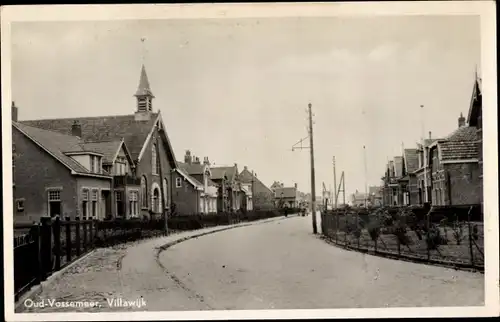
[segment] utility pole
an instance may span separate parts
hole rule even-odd
[[[255,193],[254,192],[254,177],[256,174],[255,175],[253,169],[251,173],[252,177],[251,184],[252,202],[252,210],[254,210]]]
[[[422,143],[421,141],[423,152],[423,156],[424,176],[424,196],[423,201],[424,203],[428,202],[427,180],[427,162],[426,151],[425,142],[424,121],[424,105],[420,105],[421,111],[421,128],[422,134],[421,132],[422,138]]]
[[[313,230],[313,234],[317,234],[316,210],[316,201],[315,180],[315,176],[314,153],[314,147],[313,132],[312,109],[312,104],[310,103],[308,104],[309,114],[309,128],[310,136],[309,134],[310,141],[310,145],[311,179],[311,194],[312,192],[311,201],[312,220]]]
[[[332,159],[333,167],[334,185],[335,189],[334,206],[335,210],[337,208],[338,204],[338,196],[337,189],[336,172],[336,160],[334,155]]]
[[[365,180],[364,183],[365,189],[364,198],[365,202],[364,203],[366,209],[367,207],[367,195],[368,191],[367,186],[367,170],[366,153],[366,148],[367,147],[363,146],[363,153],[364,171]]]
[[[312,105],[310,102],[308,105],[308,116],[309,120],[308,133],[308,137],[303,138],[298,142],[292,146],[292,152],[296,149],[310,149],[310,159],[311,181],[311,205],[312,217],[313,233],[317,234],[316,206],[315,176],[314,155],[313,127],[312,112]],[[305,139],[309,138],[310,143],[310,147],[303,147],[302,143]],[[296,146],[300,143],[300,147]]]

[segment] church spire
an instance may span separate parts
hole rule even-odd
[[[141,70],[139,84],[135,96],[137,100],[137,112],[152,112],[152,101],[154,96],[151,90],[145,66],[144,64],[145,54],[143,53]],[[143,45],[143,52],[144,50],[144,44],[145,38],[140,38]]]

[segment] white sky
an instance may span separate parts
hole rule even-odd
[[[186,148],[202,159],[207,156],[217,164],[238,164],[241,171],[246,164],[269,186],[275,179],[291,185],[296,182],[301,191],[310,192],[309,154],[307,150],[291,152],[291,146],[306,135],[307,103],[313,103],[317,196],[321,193],[322,182],[333,186],[332,156],[337,155],[337,181],[345,170],[347,194],[364,189],[363,145],[367,145],[368,185],[379,184],[388,157],[401,154],[402,142],[406,148],[414,147],[421,135],[420,104],[425,104],[425,132],[432,131],[434,137],[445,136],[456,128],[460,111],[466,116],[474,79],[475,65],[480,70],[480,40],[479,17],[467,16],[402,17],[370,18],[300,18],[157,20],[94,22],[17,22],[12,24],[12,96],[19,108],[19,119],[128,114],[135,112],[135,94],[142,61],[141,36],[146,38],[146,67],[155,99],[152,107],[161,111],[178,160],[182,160]]]

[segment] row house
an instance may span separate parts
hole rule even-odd
[[[212,174],[211,179],[217,184],[218,188],[217,206],[218,212],[227,212],[243,210],[248,210],[249,203],[252,204],[249,200],[252,196],[251,189],[249,189],[249,185],[242,182],[238,170],[237,164],[235,162],[234,166],[220,166],[211,168]]]
[[[30,193],[24,198],[29,198],[41,205],[46,205],[47,213],[81,214],[83,210],[81,205],[87,199],[86,190],[90,183],[80,183],[74,189],[71,176],[84,174],[85,180],[92,176],[96,188],[109,192],[113,196],[104,198],[107,205],[106,216],[124,216],[157,217],[165,215],[170,208],[173,185],[174,169],[178,168],[175,156],[160,112],[154,112],[152,107],[154,96],[151,89],[144,64],[141,69],[139,85],[135,94],[136,110],[133,114],[110,116],[48,119],[20,121],[14,126],[20,134],[22,130],[28,135],[55,136],[57,132],[61,141],[67,141],[72,144],[79,144],[80,148],[73,151],[67,151],[68,147],[62,145],[56,149],[64,165],[71,167],[69,176],[46,170],[39,172],[46,179],[33,182],[34,185],[39,185],[37,192],[47,189],[52,190],[52,185],[65,188],[49,194],[44,194],[42,199]],[[74,205],[66,207],[61,210],[52,210],[50,203],[56,195],[63,201],[75,200]],[[20,156],[17,162],[24,158],[25,165],[32,162],[31,169],[35,165],[42,169],[50,168],[51,160],[45,158],[47,164],[36,162],[28,156]],[[118,146],[123,146],[122,152],[116,152],[116,156],[111,153]],[[103,152],[86,151],[89,146]],[[44,150],[49,156],[53,151],[49,148],[49,152]],[[91,199],[95,200],[95,194],[91,193]],[[118,205],[109,207],[109,203]],[[75,152],[70,156],[67,152]],[[16,185],[22,184],[17,180]],[[46,143],[50,144],[50,137]],[[90,170],[86,170],[87,163]],[[37,141],[37,136],[32,140]]]
[[[117,141],[100,141],[86,142],[78,136],[78,125],[72,125],[73,135],[69,135],[28,126],[12,120],[12,140],[16,147],[15,161],[17,166],[13,173],[14,180],[17,184],[14,192],[15,198],[14,210],[16,222],[29,222],[38,221],[41,216],[56,216],[87,219],[103,219],[110,216],[114,213],[122,217],[138,217],[138,202],[139,184],[138,180],[130,181],[128,186],[116,184],[128,173],[135,170],[130,154],[123,140]],[[127,202],[123,196],[129,196]]]
[[[275,188],[274,192],[275,198],[275,204],[280,208],[285,207],[290,208],[294,208],[299,207],[300,201],[298,188],[296,183],[293,187],[281,187]]]
[[[482,106],[482,96],[480,88],[480,82],[476,77],[469,109],[468,121],[461,114],[458,120],[458,128],[444,139],[435,141],[430,147],[429,159],[427,160],[431,174],[431,180],[432,204],[438,206],[446,206],[482,204],[483,200],[482,167],[482,140],[481,136],[482,132],[481,124]]]
[[[254,171],[250,171],[246,165],[240,174],[239,179],[246,189],[250,191],[252,205],[252,209],[261,210],[269,209],[273,208],[275,203],[274,196],[274,192],[268,187],[259,179]]]
[[[202,164],[198,157],[191,156],[191,152],[187,150],[183,162],[176,162],[180,166],[176,169],[175,186],[173,196],[173,202],[175,206],[175,213],[180,214],[193,214],[197,213],[206,214],[212,214],[217,212],[218,185],[211,179],[212,173],[210,167],[210,163],[206,156]]]
[[[480,85],[480,80],[476,74],[471,99],[467,121],[461,112],[457,129],[444,138],[433,139],[429,131],[429,138],[424,140],[416,149],[405,149],[400,163],[398,157],[389,162],[384,179],[384,205],[390,205],[431,204],[437,206],[447,206],[483,204],[482,159],[482,95]]]

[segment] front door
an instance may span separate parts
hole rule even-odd
[[[109,190],[101,190],[101,194],[100,211],[99,210],[100,218],[98,219],[103,219],[111,216],[111,199],[110,197],[111,195]]]

